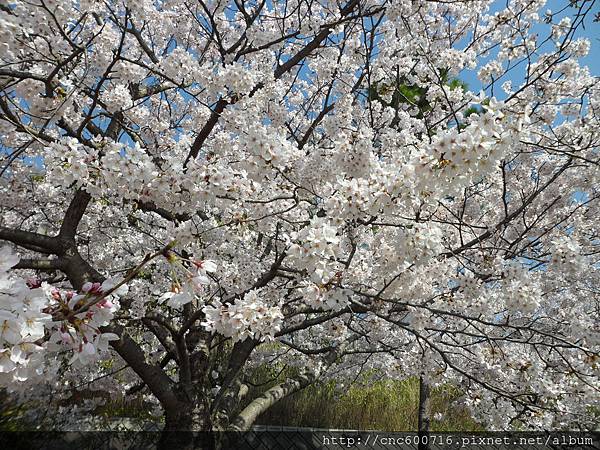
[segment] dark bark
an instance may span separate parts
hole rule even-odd
[[[60,229],[59,236],[64,239],[74,242],[74,240],[77,230],[79,224],[91,199],[91,195],[82,189],[78,189],[67,209]]]
[[[220,413],[222,400],[228,392],[228,390],[235,386],[235,382],[239,375],[242,369],[258,342],[253,339],[245,339],[247,340],[237,342],[232,349],[229,359],[228,367],[224,377],[221,390],[218,393],[211,408],[213,413]],[[219,421],[222,422],[225,418],[219,417]]]
[[[39,248],[40,252],[48,254],[59,254],[63,248],[59,240],[55,237],[40,234],[28,231],[13,229],[5,227],[0,227],[0,239],[12,242],[17,245],[25,248],[29,248],[28,246]]]
[[[183,403],[181,408],[175,411],[169,411],[165,413],[165,425],[162,432],[158,447],[160,450],[187,449],[217,450],[222,448],[222,437],[217,433],[212,432],[212,424],[210,417],[208,405],[200,391],[198,396],[187,403]]]
[[[59,259],[42,259],[44,258],[32,259],[25,258],[21,259],[17,265],[12,268],[17,269],[30,269],[42,271],[50,271],[61,270],[63,267],[63,261]]]

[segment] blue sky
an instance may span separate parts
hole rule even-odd
[[[589,67],[591,75],[600,76],[600,22],[593,22],[594,17],[600,12],[600,4],[595,3],[583,23],[584,27],[580,27],[574,37],[577,38],[586,38],[590,40],[591,44],[590,53],[585,57],[580,59],[580,63]],[[460,73],[459,78],[467,83],[470,90],[477,92],[483,88],[482,84],[477,77],[477,72],[485,62],[493,57],[493,54],[488,58],[480,60],[476,69],[472,70],[464,70]],[[545,13],[548,9],[555,13],[562,9],[568,4],[568,0],[549,0],[544,7],[539,10],[541,19]],[[510,79],[513,83],[513,88],[517,87],[521,82],[519,75],[523,73],[523,69],[518,68],[496,85],[499,86],[505,81]],[[540,37],[544,37],[548,35],[550,31],[550,26],[544,23],[539,23],[531,31],[537,33]],[[564,12],[556,15],[553,21],[556,22],[562,18],[568,16],[573,17],[577,10],[575,7],[568,7]],[[497,1],[491,10],[491,13],[498,11],[505,8],[507,1]],[[503,93],[497,88],[494,93],[498,98],[502,98]],[[543,49],[547,51],[552,51],[552,46],[548,46]]]

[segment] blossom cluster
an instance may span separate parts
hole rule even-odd
[[[582,250],[576,240],[566,237],[560,237],[550,242],[551,253],[550,264],[551,268],[558,271],[575,275],[585,267],[586,259],[582,254]]]
[[[211,280],[207,274],[216,272],[217,266],[215,262],[211,260],[191,260],[192,264],[193,270],[189,270],[183,266],[180,259],[171,253],[166,256],[172,266],[175,266],[183,275],[181,282],[174,271],[175,278],[172,283],[171,290],[162,294],[159,299],[160,303],[165,302],[169,307],[178,308],[193,301],[195,296],[204,292],[204,287],[210,284]]]
[[[333,283],[336,281],[335,276],[330,279],[332,282],[325,284],[308,283],[307,285],[299,290],[302,295],[304,303],[318,310],[332,310],[337,311],[342,309],[347,306],[349,298],[352,294],[351,290],[342,288]]]
[[[121,286],[115,289],[118,282],[112,278],[102,283],[94,283],[88,282],[83,285],[80,293],[75,293],[71,291],[63,292],[54,288],[47,287],[50,296],[53,300],[52,305],[54,311],[60,311],[64,318],[54,322],[48,342],[47,350],[57,352],[66,351],[73,354],[68,363],[81,366],[89,364],[96,361],[103,353],[107,352],[110,341],[120,339],[115,333],[103,331],[102,327],[109,325],[119,307],[118,297],[127,293],[127,286]]]
[[[10,275],[8,270],[19,262],[19,257],[8,247],[1,247],[0,252],[0,372],[2,376],[0,382],[4,386],[14,381],[23,381],[36,375],[38,371],[43,371],[43,362],[44,348],[40,343],[45,334],[46,327],[51,323],[52,317],[45,312],[49,302],[42,288],[38,287],[32,288],[26,284],[25,280]]]
[[[490,172],[509,149],[512,139],[503,122],[504,115],[501,110],[501,104],[494,101],[494,109],[490,106],[488,110],[482,114],[469,116],[470,122],[462,131],[457,127],[448,129],[436,136],[432,144],[425,153],[419,156],[419,160],[415,161],[416,171],[419,175],[417,185],[421,192],[428,193],[434,193],[434,199],[453,194],[461,188],[474,181],[478,181],[483,176]]]
[[[240,298],[236,298],[234,302],[225,304],[217,300],[203,308],[205,318],[202,324],[208,331],[215,332],[230,338],[235,342],[251,338],[259,340],[271,340],[280,329],[283,322],[283,315],[279,306],[270,306],[262,300],[260,290],[252,290]]]
[[[441,253],[443,249],[442,242],[442,230],[432,224],[423,225],[417,224],[400,224],[397,226],[382,230],[375,234],[375,239],[374,246],[377,250],[378,258],[381,258],[381,263],[391,267],[395,267],[406,268],[411,265],[427,263],[433,257]]]
[[[3,385],[11,380],[22,382],[38,378],[51,367],[44,360],[53,354],[66,353],[71,355],[68,364],[75,366],[87,365],[97,360],[107,349],[110,341],[118,339],[116,334],[101,329],[109,324],[119,306],[117,298],[127,292],[127,288],[114,279],[109,279],[102,283],[85,283],[80,292],[62,291],[34,278],[27,281],[10,274],[8,270],[19,262],[20,258],[8,247],[1,247],[0,252],[0,328],[0,369]]]
[[[315,269],[320,262],[328,261],[337,257],[340,242],[340,238],[337,234],[338,232],[335,226],[328,221],[316,216],[312,221],[312,226],[305,228],[291,236],[295,242],[291,244],[288,253],[290,258],[298,263],[302,267]]]

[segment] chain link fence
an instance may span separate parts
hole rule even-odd
[[[185,448],[236,450],[337,450],[345,449],[388,450],[466,450],[600,450],[600,433],[434,433],[420,437],[414,433],[402,433],[371,431],[339,430],[287,427],[255,426],[251,431],[240,433],[210,433],[143,431],[75,432],[0,432],[0,449],[13,450],[31,450],[35,449],[54,450],[118,450],[163,448],[177,450]],[[428,446],[419,448],[420,441]]]

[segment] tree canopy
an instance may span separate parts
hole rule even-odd
[[[460,385],[471,413],[489,429],[593,428],[600,384],[599,196],[600,80],[578,61],[589,53],[592,43],[580,35],[583,26],[593,27],[597,8],[593,0],[575,0],[551,12],[542,0],[485,1],[365,0],[252,1],[202,0],[122,1],[12,0],[0,7],[0,271],[0,384],[21,400],[43,398],[50,417],[71,422],[88,415],[106,391],[152,401],[167,430],[244,430],[279,399],[320,380],[336,378],[404,379],[419,375],[432,385]],[[246,398],[251,371],[265,363],[280,369],[287,377],[255,398]],[[61,417],[61,401],[82,389],[99,393]],[[476,71],[482,90],[465,76]]]

